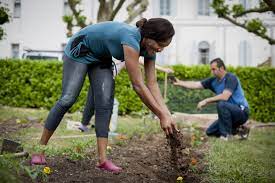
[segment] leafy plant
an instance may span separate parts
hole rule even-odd
[[[11,60],[0,60],[0,104],[19,107],[44,108],[50,109],[61,95],[62,71],[62,66],[60,62],[48,61],[22,61],[10,59]],[[262,121],[275,121],[274,109],[274,104],[275,98],[274,94],[275,88],[275,68],[233,67],[228,67],[228,71],[236,74],[240,80],[250,107],[251,118]],[[174,86],[169,83],[167,94],[169,108],[173,111],[192,113],[197,113],[196,106],[199,101],[205,98],[213,95],[210,91],[204,90],[189,90]],[[115,91],[116,97],[120,103],[119,108],[120,114],[129,114],[133,112],[143,114],[148,114],[140,99],[134,91],[126,71],[122,71],[116,78],[116,86]],[[187,66],[177,65],[173,67],[176,77],[182,80],[201,80],[210,76],[209,66]],[[86,79],[78,100],[69,111],[83,110],[86,99],[89,83],[88,79]],[[158,82],[163,92],[163,85],[164,73],[158,73]],[[206,107],[204,113],[215,112],[215,105]]]

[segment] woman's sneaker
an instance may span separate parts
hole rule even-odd
[[[86,126],[82,124],[81,124],[78,129],[82,131],[83,132],[88,132],[89,130],[90,129]]]
[[[104,170],[114,173],[120,173],[122,170],[123,169],[119,167],[114,164],[109,160],[106,160],[106,161],[99,165],[97,165],[97,168],[101,168],[99,169]]]
[[[31,161],[31,165],[46,165],[46,162],[44,154],[32,154]]]

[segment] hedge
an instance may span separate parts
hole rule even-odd
[[[0,61],[0,104],[19,107],[44,108],[50,109],[61,95],[62,71],[62,63],[58,61],[20,60],[6,59]],[[239,78],[250,106],[251,116],[253,119],[265,122],[271,121],[275,121],[275,98],[274,94],[275,90],[275,68],[238,67],[237,68],[229,67],[228,71],[235,73]],[[189,90],[169,85],[167,95],[167,103],[170,109],[174,111],[196,113],[195,109],[197,102],[205,98],[213,95],[209,90]],[[120,103],[119,110],[121,114],[125,114],[142,111],[143,107],[142,103],[139,98],[133,90],[125,70],[116,78],[116,97]],[[209,66],[186,66],[178,65],[173,67],[176,77],[183,80],[200,80],[210,76],[210,71]],[[85,83],[77,102],[73,106],[69,111],[83,110],[84,105],[89,84],[87,77]],[[158,73],[158,80],[163,90],[163,83],[164,73]],[[216,112],[214,104],[213,106],[205,108],[204,112]]]
[[[5,105],[19,107],[42,108],[50,109],[61,95],[62,81],[62,62],[56,61],[27,60],[13,60],[9,59],[7,60],[0,60],[0,104]],[[120,103],[120,113],[124,114],[134,111],[138,111],[142,109],[142,104],[140,100],[136,95],[132,88],[126,72],[122,72],[118,78],[117,76],[116,83],[116,93],[117,97]],[[83,110],[85,104],[89,83],[87,76],[84,85],[76,103],[72,107],[69,111],[73,112],[77,110]]]

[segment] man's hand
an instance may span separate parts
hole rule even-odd
[[[200,110],[205,106],[206,106],[208,102],[207,103],[207,99],[200,101],[197,106],[197,109]]]
[[[175,130],[178,131],[176,124],[177,123],[173,120],[171,115],[164,115],[164,116],[160,118],[160,125],[163,130],[164,131],[166,135],[173,134],[174,129]]]
[[[183,81],[181,81],[175,77],[174,79],[176,80],[172,83],[174,84],[172,85],[181,86],[181,82]]]
[[[174,70],[170,68],[164,68],[164,72],[169,73],[174,73]]]

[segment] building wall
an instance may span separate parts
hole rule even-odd
[[[206,41],[209,45],[209,60],[220,56],[226,63],[234,66],[239,65],[245,65],[254,66],[268,59],[271,55],[271,48],[268,42],[238,27],[234,26],[227,21],[220,19],[210,10],[210,16],[202,16],[198,15],[199,7],[198,0],[171,0],[171,14],[163,17],[169,19],[174,25],[176,33],[170,46],[157,56],[159,64],[164,65],[183,64],[190,65],[199,64],[200,53],[199,52],[199,46],[201,42]],[[62,52],[62,47],[67,41],[66,32],[66,26],[62,19],[64,12],[64,0],[21,0],[21,18],[12,18],[11,23],[3,25],[7,34],[4,40],[0,41],[0,58],[11,57],[12,53],[11,44],[20,44],[20,55],[21,57],[25,50],[30,50],[57,51]],[[97,0],[82,0],[82,4],[83,14],[87,16],[87,22],[96,22],[97,12],[99,4]],[[143,16],[147,18],[155,17],[159,17],[160,8],[159,4],[160,0],[149,0],[149,5],[146,12],[136,18],[132,23],[134,25],[136,21]],[[127,16],[126,6],[131,2],[127,1],[123,7],[124,11],[120,11],[114,20],[120,21],[124,21]],[[275,16],[266,13],[265,18],[270,26],[269,33],[274,34],[271,29],[275,27]],[[9,7],[11,13],[13,14],[14,0],[0,0]],[[251,5],[257,4],[258,0],[252,0]],[[239,2],[237,0],[231,2]],[[241,60],[246,58],[246,61]]]

